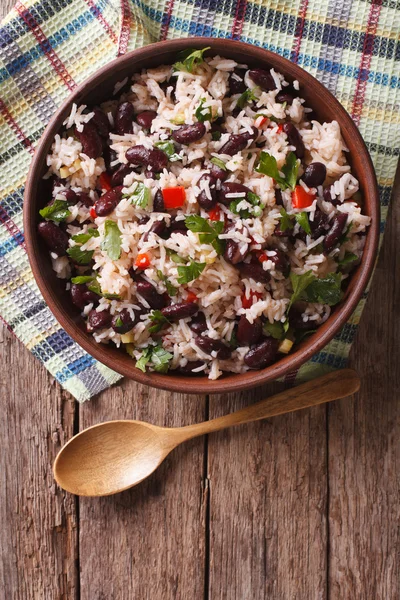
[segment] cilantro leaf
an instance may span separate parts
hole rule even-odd
[[[282,169],[283,177],[278,170],[276,159],[265,151],[262,151],[260,155],[258,164],[255,170],[274,179],[283,191],[284,190],[289,188],[294,189],[297,179],[298,165],[296,157],[293,152],[290,152],[287,157],[286,162]]]
[[[339,266],[343,266],[358,260],[358,256],[355,254],[350,252],[346,252],[343,258],[337,261],[337,263]]]
[[[245,198],[238,198],[229,203],[229,210],[235,214],[239,214],[241,218],[245,218],[244,219],[252,217],[252,216],[257,217],[261,216],[263,208],[260,205],[260,197],[251,191],[246,194]],[[248,202],[248,203],[252,204],[252,208],[246,209],[238,210],[238,205],[244,200]]]
[[[178,289],[173,286],[165,275],[163,275],[162,271],[158,270],[157,271],[157,275],[159,279],[165,283],[167,291],[170,297],[171,296],[175,296],[177,294],[177,290]]]
[[[92,259],[94,251],[90,250],[82,251],[80,246],[76,245],[67,249],[67,253],[75,263],[82,265],[88,265]]]
[[[149,317],[153,324],[148,330],[151,333],[156,333],[160,331],[167,323],[169,323],[168,319],[164,316],[160,310],[153,310]]]
[[[142,350],[141,356],[136,362],[135,366],[139,369],[144,372],[146,371],[146,366],[151,358],[153,346],[149,346],[146,348]]]
[[[342,296],[341,285],[342,277],[340,273],[331,273],[322,279],[316,278],[306,287],[306,296],[308,301],[313,302],[318,302],[332,306],[336,305],[340,301]]]
[[[45,207],[38,212],[43,218],[57,222],[65,221],[71,214],[70,210],[68,208],[68,203],[63,200],[56,199],[53,203]]]
[[[213,141],[219,141],[221,137],[221,131],[217,131],[212,131],[211,136]]]
[[[315,276],[311,270],[310,270],[305,273],[300,275],[291,272],[289,277],[291,282],[293,291],[289,304],[287,308],[288,313],[290,309],[295,302],[303,297],[303,294],[308,286],[315,280]]]
[[[201,98],[200,103],[196,109],[195,114],[196,117],[198,121],[203,123],[206,121],[211,121],[212,119],[212,110],[210,106],[206,107],[204,107],[204,103],[206,102],[206,98]]]
[[[152,352],[151,359],[153,366],[155,371],[162,373],[166,373],[168,371],[170,362],[173,357],[173,355],[167,351],[160,345],[155,347]]]
[[[178,253],[168,248],[166,248],[166,252],[170,259],[177,264],[185,264],[185,259],[181,258]]]
[[[93,281],[94,277],[95,276],[79,276],[72,278],[71,281],[74,284],[85,284]]]
[[[107,253],[108,257],[112,260],[118,260],[121,255],[121,233],[116,222],[110,220],[106,220],[104,227],[104,236],[103,240],[101,244],[101,249]]]
[[[254,94],[254,90],[248,88],[248,89],[243,92],[238,99],[236,105],[237,108],[243,109],[246,103],[250,102],[251,101],[258,101],[259,98]],[[253,89],[257,89],[259,88],[255,88]]]
[[[286,158],[286,164],[282,167],[282,171],[284,174],[287,186],[294,191],[295,185],[296,187],[299,166],[299,162],[294,152],[289,152]]]
[[[99,237],[99,231],[96,229],[92,228],[87,231],[87,233],[78,234],[74,235],[71,239],[76,242],[83,244],[84,244],[90,239],[93,237]]]
[[[293,229],[294,226],[289,216],[284,208],[283,207],[280,209],[280,213],[282,217],[280,220],[280,229],[283,233],[284,232],[289,229]]]
[[[179,61],[174,64],[173,67],[175,71],[185,71],[191,73],[193,73],[200,64],[204,62],[203,54],[211,47],[207,47],[199,50],[188,49],[178,54]]]
[[[174,162],[182,160],[182,157],[178,154],[176,153],[176,149],[174,144],[171,140],[167,140],[165,141],[161,141],[154,143],[154,146],[158,148],[165,153],[170,161],[170,162]]]
[[[272,324],[268,320],[264,325],[263,329],[265,333],[269,334],[271,336],[275,339],[280,340],[282,340],[285,336],[284,324],[275,320]]]
[[[132,204],[133,204],[140,208],[144,209],[148,206],[151,199],[151,193],[150,189],[146,187],[143,183],[139,183],[136,188],[131,197]]]
[[[192,260],[191,259],[189,264],[185,266],[178,266],[178,282],[181,284],[189,283],[193,281],[198,278],[203,271],[206,266],[206,263],[198,263]]]
[[[304,211],[295,214],[295,219],[300,226],[307,234],[307,235],[311,235],[311,229],[307,213]]]
[[[227,170],[227,168],[225,162],[221,159],[217,157],[212,157],[210,161],[212,163],[219,167],[225,171]]]
[[[224,250],[224,242],[217,237],[222,233],[225,224],[221,221],[217,221],[212,225],[210,221],[198,215],[191,215],[185,218],[185,223],[189,230],[193,232],[199,233],[199,239],[200,243],[211,244],[217,252],[218,254],[222,254]]]

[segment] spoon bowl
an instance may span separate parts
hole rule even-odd
[[[163,432],[169,430],[143,422],[131,420],[116,420],[96,425],[86,429],[71,439],[57,456],[54,466],[55,477],[60,486],[69,491],[78,495],[97,496],[109,495],[118,491],[122,491],[141,481],[147,477],[157,468],[174,446],[167,443],[167,435]]]
[[[139,483],[155,470],[173,448],[186,440],[226,428],[321,404],[344,397],[356,392],[360,385],[360,380],[356,372],[350,369],[343,369],[282,392],[231,414],[198,424],[176,428],[158,427],[148,423],[132,420],[111,421],[96,425],[83,431],[74,437],[60,450],[54,465],[54,476],[59,485],[68,491],[82,496],[104,496],[123,491]]]

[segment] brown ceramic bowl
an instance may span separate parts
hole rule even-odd
[[[345,323],[354,310],[363,293],[372,271],[377,249],[379,225],[379,200],[376,178],[369,154],[358,130],[345,110],[323,85],[301,68],[276,54],[244,43],[222,39],[193,38],[173,40],[150,45],[132,52],[109,63],[78,87],[54,115],[39,142],[31,166],[26,186],[24,202],[24,226],[28,253],[35,278],[46,302],[64,329],[91,355],[114,370],[141,383],[168,390],[186,393],[220,393],[247,389],[278,378],[296,369],[327,344]],[[238,374],[229,374],[215,381],[204,378],[188,377],[172,373],[167,375],[154,373],[146,374],[135,368],[133,361],[126,353],[112,346],[97,344],[85,330],[84,324],[52,269],[49,253],[37,236],[38,212],[48,201],[42,177],[46,170],[45,159],[55,134],[60,130],[73,102],[77,104],[97,104],[111,97],[115,83],[141,69],[175,62],[177,52],[190,48],[201,48],[211,46],[210,54],[219,54],[254,67],[273,67],[291,81],[297,79],[300,83],[302,95],[314,110],[319,120],[337,120],[341,127],[342,135],[349,150],[349,160],[354,174],[360,182],[360,187],[364,202],[364,212],[372,217],[372,224],[368,230],[362,262],[353,273],[343,301],[333,310],[330,317],[315,334],[298,346],[296,350],[265,369]]]

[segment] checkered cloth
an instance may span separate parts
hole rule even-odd
[[[399,108],[400,50],[398,36],[400,29],[400,11],[395,0],[182,0],[29,0],[24,3],[18,2],[1,26],[0,110],[0,314],[7,325],[63,386],[82,402],[118,380],[119,376],[84,352],[61,328],[47,307],[33,279],[25,250],[22,226],[22,205],[25,179],[35,144],[55,110],[74,88],[100,67],[121,54],[154,41],[185,36],[208,36],[238,39],[269,49],[297,63],[314,75],[337,97],[352,116],[368,145],[378,176],[382,210],[382,233],[387,212],[400,146]],[[365,296],[350,320],[334,340],[289,378],[293,381],[312,377],[327,369],[342,367],[345,363],[365,301]]]

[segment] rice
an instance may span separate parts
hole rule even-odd
[[[273,89],[261,89],[246,66],[222,56],[195,61],[192,72],[167,65],[142,71],[115,85],[113,97],[99,107],[110,130],[107,151],[93,152],[85,139],[87,125],[97,114],[85,105],[73,106],[62,131],[56,135],[47,159],[47,178],[54,179],[51,203],[44,215],[55,236],[54,227],[64,227],[66,248],[50,242],[52,264],[58,278],[64,279],[72,300],[98,343],[112,343],[128,352],[139,368],[155,371],[176,370],[216,379],[225,372],[240,373],[252,368],[262,368],[282,355],[280,341],[287,339],[292,343],[327,320],[340,295],[341,283],[361,258],[370,218],[363,214],[358,181],[352,176],[338,122],[321,123],[307,119],[311,108],[304,105],[298,80],[291,83],[273,69],[266,73]],[[305,158],[296,161],[297,146],[290,144],[282,122],[291,122],[298,130]],[[305,173],[308,165],[319,162],[325,177],[317,181]],[[201,132],[184,144],[177,141],[187,125]],[[129,149],[140,146],[145,157],[140,164],[130,162]],[[290,103],[279,101],[279,91],[292,95]],[[120,126],[122,106],[132,116]],[[308,281],[303,293],[296,294],[297,282]]]

